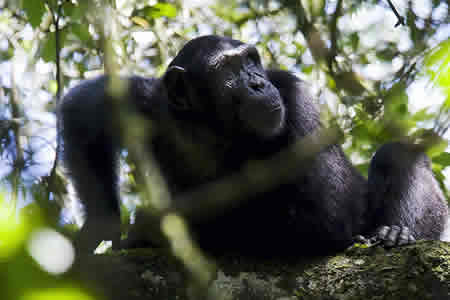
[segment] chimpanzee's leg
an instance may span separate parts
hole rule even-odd
[[[384,145],[378,150],[371,163],[369,173],[369,197],[371,227],[386,246],[393,246],[411,243],[416,239],[439,239],[444,229],[448,216],[448,207],[444,196],[432,172],[429,158],[425,154],[422,146],[414,144],[397,142]]]

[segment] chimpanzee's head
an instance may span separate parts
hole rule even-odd
[[[285,125],[285,107],[279,92],[269,79],[266,72],[261,63],[260,57],[255,47],[230,38],[210,35],[197,38],[188,42],[173,60],[163,78],[166,87],[171,109],[176,113],[189,117],[211,120],[226,134],[235,134],[239,132],[243,132],[263,138],[269,138],[277,135]]]

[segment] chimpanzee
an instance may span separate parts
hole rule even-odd
[[[283,157],[285,149],[297,149],[293,153],[306,152],[308,147],[294,148],[307,138],[316,143],[322,126],[318,106],[309,93],[307,84],[288,71],[263,69],[256,47],[227,37],[211,35],[197,38],[188,42],[173,60],[162,78],[127,77],[126,89],[118,107],[107,91],[112,78],[105,76],[83,82],[69,91],[58,108],[65,162],[86,211],[86,221],[80,233],[80,249],[91,252],[102,239],[111,239],[115,247],[119,246],[120,228],[119,196],[117,189],[117,155],[125,145],[118,126],[118,112],[129,110],[151,123],[151,140],[133,142],[147,142],[150,154],[159,167],[175,205],[181,200],[186,207],[202,204],[207,196],[209,202],[219,201],[226,193],[231,200],[211,214],[205,209],[202,217],[186,217],[195,238],[203,249],[211,251],[240,251],[252,254],[265,253],[307,253],[334,252],[349,246],[355,236],[377,234],[389,244],[404,244],[420,238],[439,239],[448,216],[448,209],[443,194],[432,174],[429,161],[419,146],[401,142],[385,145],[377,153],[372,162],[368,181],[353,167],[336,141],[325,145],[310,159],[294,160],[284,165],[273,163],[273,157]],[[276,169],[268,186],[255,184],[249,193],[245,180],[258,182],[261,173],[267,180],[267,167]],[[216,192],[199,193],[218,182]],[[286,169],[290,176],[275,178]],[[250,175],[239,177],[243,172]],[[239,183],[236,187],[228,182]]]

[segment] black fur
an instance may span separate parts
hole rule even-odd
[[[152,123],[152,140],[149,145],[175,200],[218,180],[225,180],[246,169],[250,162],[267,160],[305,137],[315,133],[321,129],[319,111],[309,93],[307,85],[289,72],[263,69],[255,49],[240,42],[224,37],[206,36],[190,41],[175,58],[163,78],[153,79],[133,77],[127,79],[128,87],[125,99],[127,106]],[[305,165],[293,166],[300,171],[285,181],[247,195],[239,201],[234,201],[209,218],[187,218],[201,248],[216,251],[233,250],[252,254],[265,253],[282,253],[333,252],[349,246],[356,234],[373,234],[379,225],[397,225],[409,227],[415,238],[439,238],[448,214],[447,206],[424,155],[410,156],[412,150],[407,145],[398,143],[384,146],[374,158],[368,183],[351,164],[337,144],[329,145]],[[80,84],[69,92],[60,106],[61,135],[65,152],[65,160],[80,197],[86,207],[87,221],[82,230],[80,241],[81,249],[92,250],[101,239],[113,239],[113,246],[119,244],[119,197],[117,193],[116,156],[123,144],[118,134],[117,115],[106,92],[107,78],[101,77]],[[217,193],[217,198],[231,192],[232,188]],[[209,200],[214,202],[215,195],[208,194]]]
[[[403,142],[396,142],[383,145],[372,159],[369,171],[369,192],[371,219],[375,222],[374,227],[389,224],[395,224],[408,227],[414,237],[426,239],[438,239],[443,231],[448,217],[448,210],[445,198],[431,170],[431,162],[426,155],[422,146]]]

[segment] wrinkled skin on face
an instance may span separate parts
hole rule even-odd
[[[234,135],[242,131],[263,138],[275,136],[281,131],[285,124],[285,108],[278,90],[270,81],[263,67],[258,53],[255,47],[229,38],[219,38],[212,35],[190,41],[171,63],[167,72],[164,77],[168,92],[168,97],[175,110],[201,114],[208,114],[207,118],[214,121],[225,135]]]

